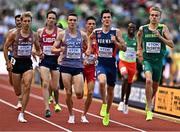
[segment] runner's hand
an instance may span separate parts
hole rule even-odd
[[[143,56],[142,49],[138,49],[137,51],[137,55],[139,62],[142,62],[143,60]]]
[[[13,67],[12,68],[12,63],[10,62],[8,62],[6,63],[7,67],[7,71],[12,71]]]

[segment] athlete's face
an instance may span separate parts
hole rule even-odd
[[[51,26],[55,25],[56,21],[56,17],[55,14],[51,13],[49,14],[48,15],[46,20],[46,24],[50,26]]]
[[[109,13],[104,13],[102,17],[102,21],[103,25],[108,26],[110,26],[112,21],[111,14]]]
[[[90,19],[90,21],[89,19],[86,23],[86,28],[87,32],[92,33],[96,25],[96,24],[95,20]]]
[[[16,27],[20,28],[21,26],[21,18],[19,17],[18,16],[15,20]]]
[[[77,17],[75,16],[69,16],[67,20],[68,24],[68,27],[72,29],[72,28],[76,28],[77,24]]]
[[[136,25],[132,23],[129,23],[128,26],[128,34],[134,34],[136,30]]]
[[[23,29],[28,30],[30,28],[32,20],[31,21],[31,17],[23,17],[21,21],[22,27]]]
[[[160,19],[161,15],[159,11],[154,11],[153,9],[150,13],[149,20],[150,18],[150,23],[155,24],[159,23],[160,21]]]

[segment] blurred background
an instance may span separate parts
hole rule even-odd
[[[161,22],[167,25],[171,33],[173,40],[175,44],[175,48],[172,50],[168,49],[166,56],[164,60],[164,67],[161,85],[180,87],[180,0],[12,0],[0,0],[0,50],[2,51],[3,44],[4,42],[4,38],[9,29],[15,26],[14,17],[15,15],[20,14],[25,11],[32,11],[33,15],[32,29],[35,31],[39,28],[44,26],[47,11],[51,9],[57,12],[58,16],[58,23],[62,24],[65,29],[67,26],[66,18],[66,14],[70,12],[74,12],[78,14],[79,20],[78,25],[80,29],[83,29],[85,25],[85,18],[92,15],[96,17],[97,21],[97,28],[101,25],[100,17],[100,13],[104,8],[108,8],[112,10],[114,14],[113,21],[113,26],[120,28],[122,32],[126,32],[126,29],[128,22],[133,21],[138,26],[143,25],[148,23],[148,11],[150,7],[155,5],[160,7],[163,11]],[[144,77],[141,66],[138,62],[137,76],[136,74],[135,81],[144,81]]]

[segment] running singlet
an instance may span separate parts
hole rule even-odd
[[[111,28],[109,32],[105,33],[102,30],[102,28],[98,28],[94,30],[94,34],[95,33],[98,46],[98,64],[103,65],[112,66],[110,65],[115,64],[115,59],[117,47],[116,44],[113,43],[111,39],[111,35],[116,36],[116,30],[115,28]]]
[[[166,50],[166,45],[156,36],[155,35],[150,29],[149,31],[149,25],[144,25],[143,28],[143,36],[142,41],[143,39],[143,50],[144,48],[143,52],[143,56],[145,60],[150,60],[154,61],[156,60],[160,60],[164,57]],[[163,29],[163,25],[161,24],[159,24],[157,28],[157,29],[163,37],[162,31]]]
[[[20,34],[20,30],[17,30],[17,34],[14,42],[12,46],[13,50],[13,56],[16,58],[30,58],[31,56],[32,51],[33,39],[33,32],[31,31],[28,37],[24,38],[26,37],[24,37]]]
[[[87,50],[87,45],[83,45],[83,56],[84,62],[85,60],[87,64],[93,64],[94,66],[95,62],[95,58],[97,57],[97,43],[95,39],[96,38],[92,38],[91,50],[91,54],[88,56],[86,56],[84,52]]]
[[[47,56],[53,56],[55,55],[51,53],[51,49],[54,42],[57,36],[57,27],[55,27],[53,33],[50,34],[46,33],[46,28],[44,28],[42,34],[40,38],[40,42],[42,49],[43,53]]]
[[[136,38],[135,37],[131,39],[131,38],[128,37],[128,34],[123,34],[122,36],[125,42],[127,49],[124,53],[124,51],[119,51],[119,56],[120,60],[122,60],[126,62],[133,63],[131,62],[136,62],[136,53],[137,47]]]
[[[65,30],[65,38],[63,46],[65,46],[66,47],[64,53],[63,51],[62,59],[60,63],[61,66],[69,67],[78,68],[83,68],[83,64],[82,51],[83,44],[82,42],[82,38],[81,34],[79,30],[77,30],[77,36],[75,37],[71,37],[69,34],[69,30]]]

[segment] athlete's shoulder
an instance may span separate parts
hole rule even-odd
[[[94,32],[102,31],[102,28],[103,27],[94,29]]]
[[[63,29],[58,27],[57,28],[58,33],[59,32],[63,31]]]
[[[13,28],[9,30],[8,33],[10,33],[16,30],[17,30],[17,28]]]
[[[158,26],[159,27],[163,28],[167,28],[168,27],[164,24],[159,23]]]
[[[119,29],[115,27],[111,27],[111,30],[119,31]]]
[[[123,38],[126,38],[128,36],[127,33],[123,32],[122,35]]]
[[[45,27],[40,27],[42,28],[38,28],[37,31],[43,31]]]
[[[139,27],[139,31],[143,31],[143,29],[148,28],[149,24],[145,24],[147,25],[143,25]]]

